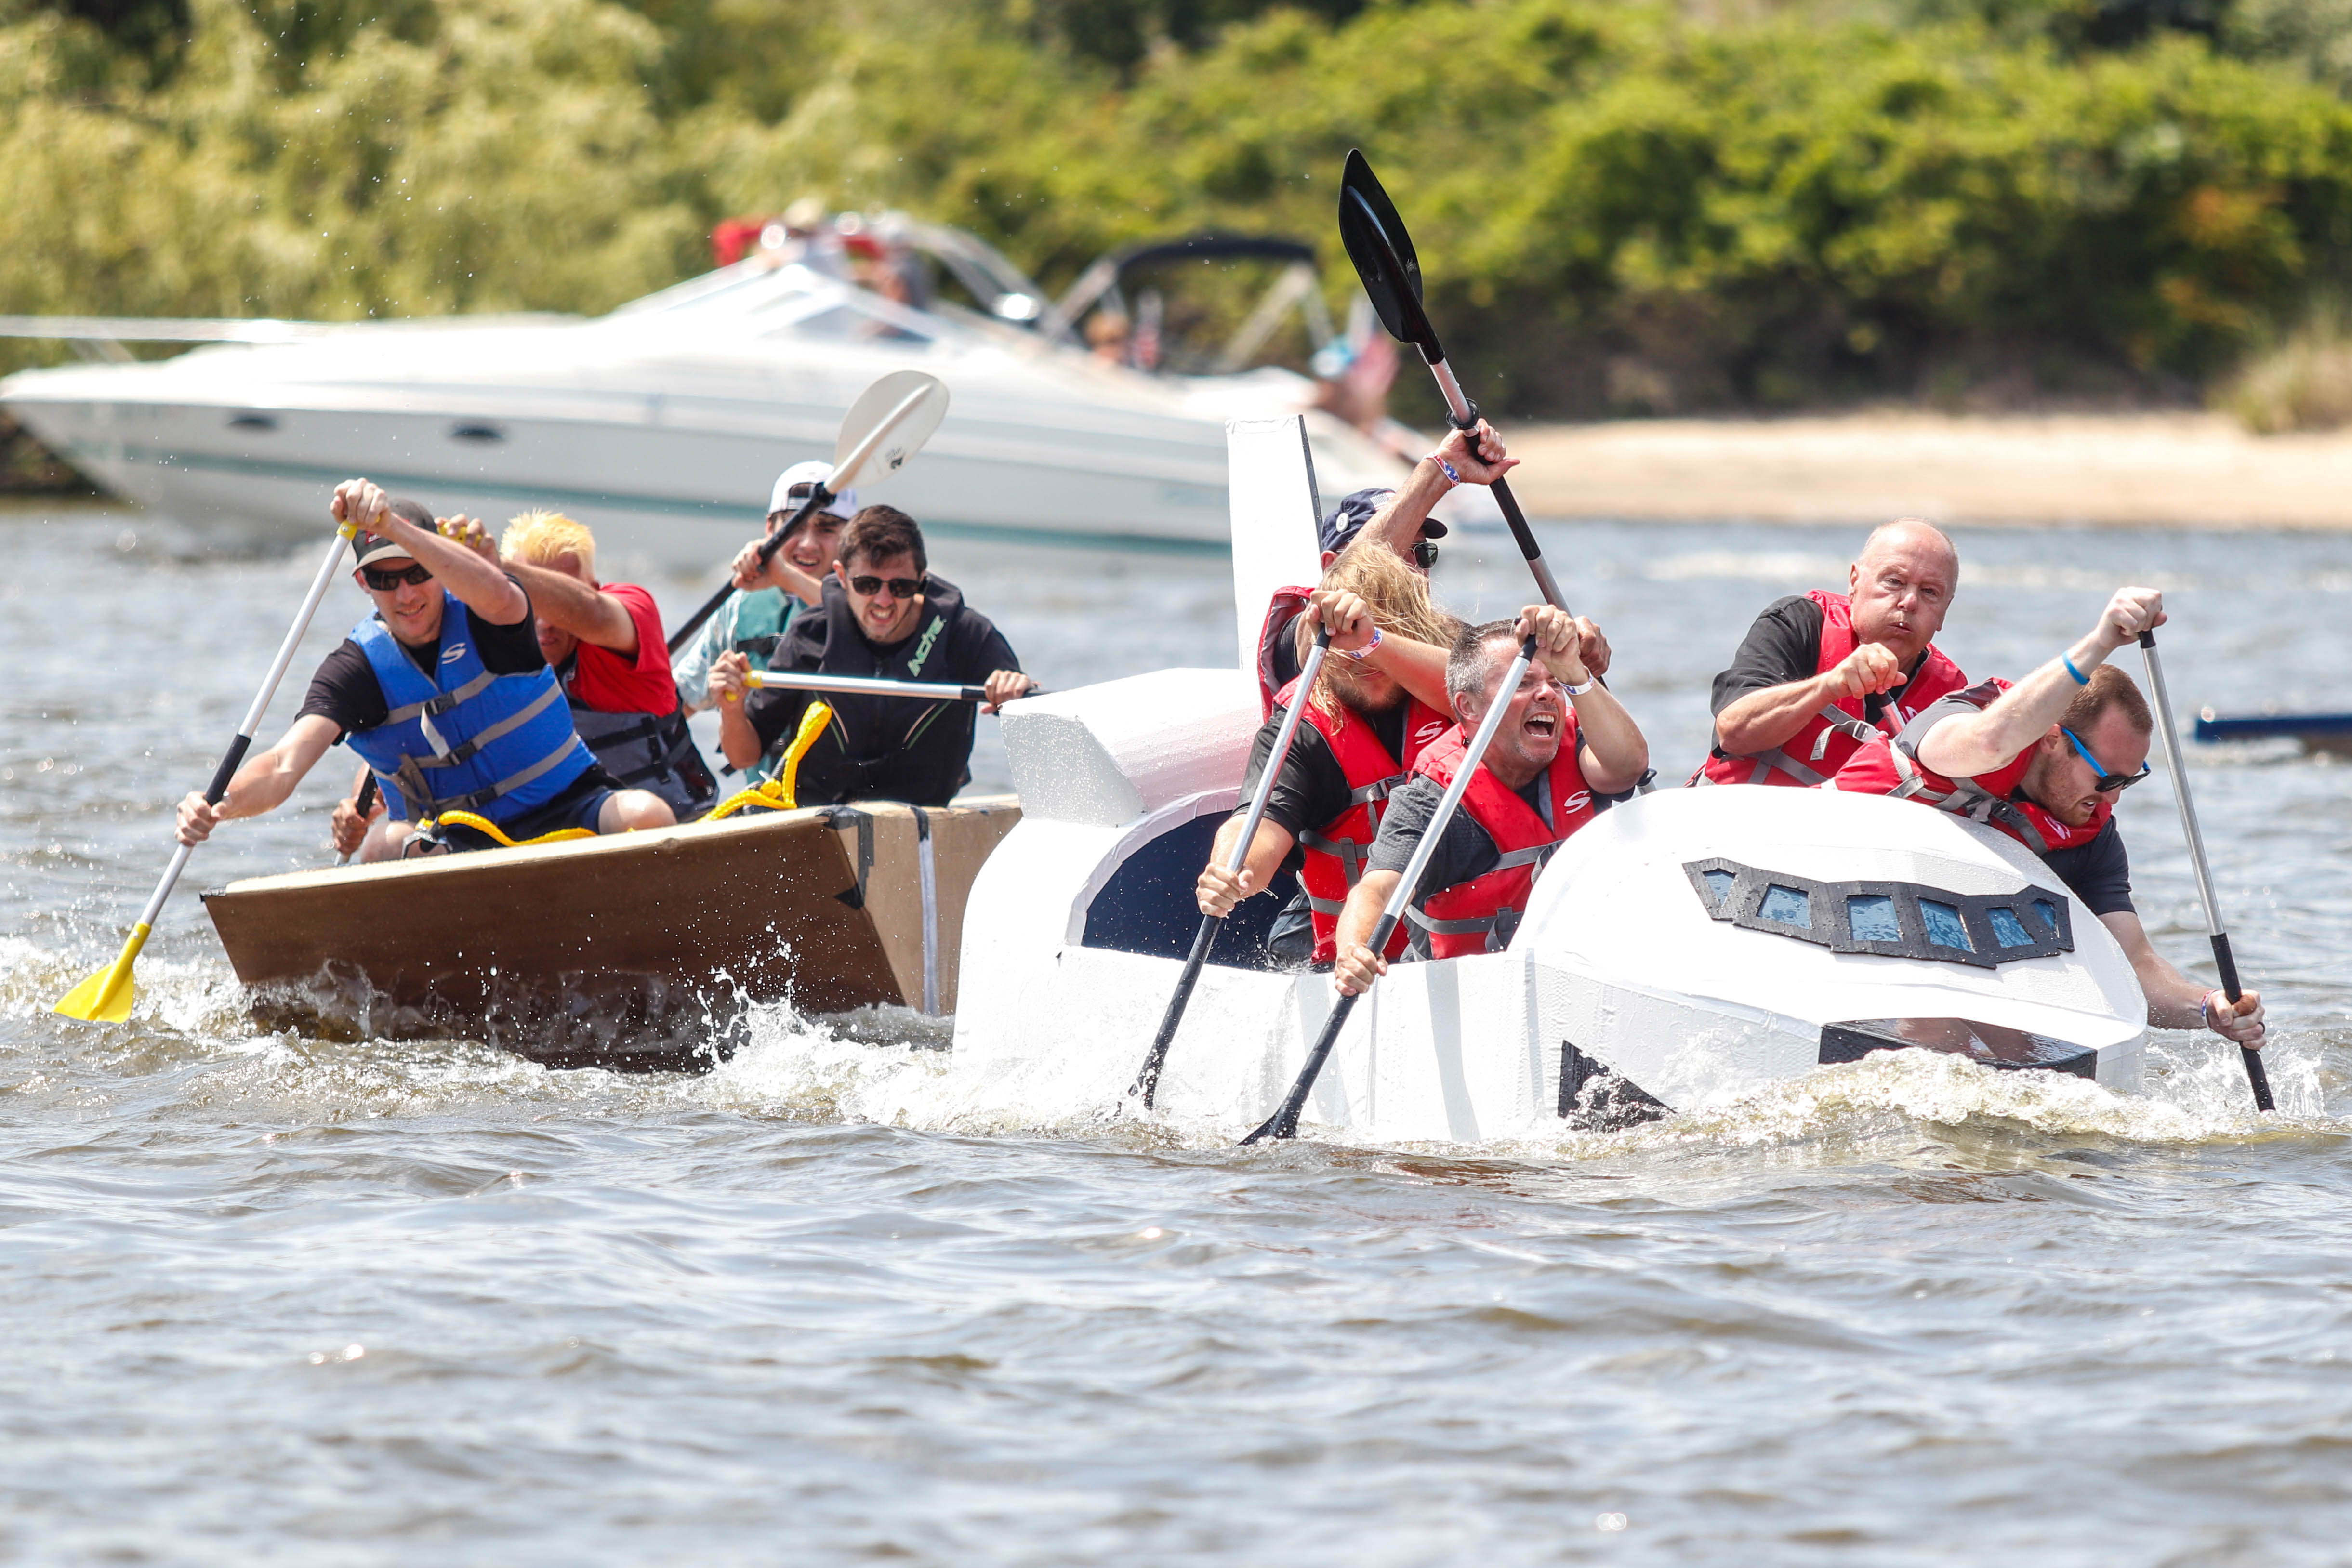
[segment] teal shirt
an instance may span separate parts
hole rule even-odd
[[[769,668],[769,656],[793,622],[808,608],[802,601],[776,588],[731,593],[701,629],[696,639],[673,662],[674,676],[681,701],[699,708],[709,706],[708,685],[711,664],[719,654],[729,652],[750,652],[753,669]]]

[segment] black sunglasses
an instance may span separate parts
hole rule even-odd
[[[1437,545],[1425,539],[1415,541],[1413,549],[1413,559],[1423,571],[1433,569],[1438,559],[1440,551]]]
[[[868,597],[877,596],[886,585],[894,598],[902,601],[915,598],[922,590],[921,579],[901,577],[886,580],[877,576],[859,575],[848,578],[848,584],[852,591],[861,596]]]
[[[2072,730],[2062,727],[2062,731],[2096,776],[2095,789],[2102,793],[2118,791],[2149,776],[2151,769],[2150,764],[2144,762],[2137,772],[2129,774],[2113,774],[2105,771],[2104,767]]]
[[[422,586],[433,580],[431,571],[422,564],[415,564],[404,570],[387,571],[367,567],[360,569],[367,586],[378,591],[390,591],[404,584]]]

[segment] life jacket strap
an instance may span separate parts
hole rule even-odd
[[[1369,846],[1351,839],[1331,839],[1309,830],[1301,831],[1297,841],[1306,848],[1333,857],[1341,862],[1345,885],[1352,890],[1360,879],[1362,869],[1369,860]]]
[[[1811,754],[1811,760],[1815,763],[1822,762],[1831,737],[1835,734],[1843,734],[1862,744],[1867,744],[1878,737],[1879,731],[1832,705],[1823,707],[1819,716],[1825,720],[1825,727],[1817,737]]]
[[[557,687],[551,683],[537,699],[516,713],[485,728],[457,747],[437,752],[435,758],[404,758],[404,765],[413,759],[420,768],[443,768],[459,766],[469,760],[488,746],[529,722],[549,707],[562,694]]]
[[[482,789],[451,797],[434,797],[426,785],[417,758],[404,757],[396,778],[403,795],[420,816],[444,817],[450,810],[474,810],[530,783],[572,758],[573,747],[582,745],[576,735],[567,735],[562,743],[537,762]]]
[[[478,695],[500,677],[496,673],[486,671],[460,686],[436,695],[424,701],[391,709],[384,722],[388,724],[398,724],[412,718],[437,716]]]

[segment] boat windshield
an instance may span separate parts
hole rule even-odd
[[[787,336],[924,346],[944,334],[940,319],[796,264],[776,267],[748,260],[625,306],[612,313],[616,318],[661,314],[686,328],[725,326],[755,339]]]

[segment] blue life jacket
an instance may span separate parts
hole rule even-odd
[[[469,810],[499,823],[551,800],[594,765],[593,755],[575,732],[567,705],[551,669],[500,675],[488,672],[469,637],[470,622],[464,604],[444,588],[443,639],[434,677],[425,676],[377,617],[365,618],[348,634],[370,661],[390,710],[384,724],[345,737],[379,779],[389,808],[412,823],[453,810]]]

